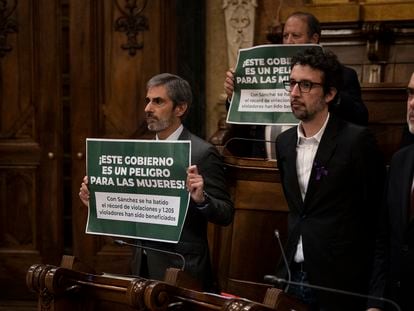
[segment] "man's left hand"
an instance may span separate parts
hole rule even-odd
[[[198,173],[198,169],[196,165],[193,165],[187,168],[187,178],[186,183],[187,189],[190,193],[191,197],[195,203],[200,204],[204,202],[206,198],[205,199],[204,192],[204,181],[202,176]]]

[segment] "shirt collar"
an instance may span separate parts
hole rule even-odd
[[[183,127],[182,123],[172,134],[165,139],[166,140],[178,140],[178,139],[182,132],[184,127]],[[157,134],[156,135],[156,140],[159,140],[159,138]]]
[[[310,137],[306,137],[303,132],[302,126],[302,122],[299,123],[297,127],[297,145],[299,145],[305,142],[306,141],[315,141],[319,144],[320,142],[327,125],[330,116],[329,112],[323,125],[319,131],[314,135]]]

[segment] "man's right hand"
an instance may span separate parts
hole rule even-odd
[[[230,68],[226,73],[226,77],[224,83],[224,88],[225,92],[228,97],[229,101],[230,100],[233,94],[234,88],[234,72],[233,68]]]
[[[88,176],[86,176],[83,178],[83,182],[81,184],[79,195],[80,199],[85,206],[89,206],[89,199],[90,193],[88,187],[87,188],[88,182]]]

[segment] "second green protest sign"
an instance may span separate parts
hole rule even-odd
[[[262,45],[244,49],[240,49],[234,76],[234,90],[229,109],[227,120],[228,123],[268,125],[276,124],[287,125],[293,125],[299,122],[292,113],[290,104],[289,93],[285,90],[283,82],[290,80],[291,59],[295,54],[312,46],[319,46],[314,44],[294,45]]]

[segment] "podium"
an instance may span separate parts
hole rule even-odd
[[[263,301],[264,297],[261,291],[254,295],[244,292],[245,288],[252,288],[245,281],[257,283],[263,282],[263,276],[275,273],[276,267],[281,258],[281,250],[275,237],[274,230],[278,229],[282,243],[287,240],[288,232],[288,206],[284,195],[279,172],[276,162],[261,159],[243,158],[234,157],[224,154],[223,159],[226,169],[227,179],[234,204],[234,218],[232,223],[225,227],[220,227],[209,224],[210,228],[209,239],[211,247],[212,263],[218,277],[220,286],[226,291],[240,295],[256,301]]]
[[[215,310],[230,311],[293,311],[307,311],[307,307],[275,288],[268,288],[265,299],[262,303],[257,302],[239,297],[227,297],[210,293],[201,292],[194,289],[197,285],[183,271],[171,268],[167,269],[164,281],[151,280],[135,276],[130,276],[107,274],[99,274],[77,271],[84,268],[79,263],[70,267],[60,267],[44,264],[35,264],[30,267],[26,276],[26,285],[38,294],[38,311],[78,311],[109,310],[113,311],[140,310],[162,311],[167,310],[182,310],[211,311]],[[63,262],[72,262],[67,257]]]

